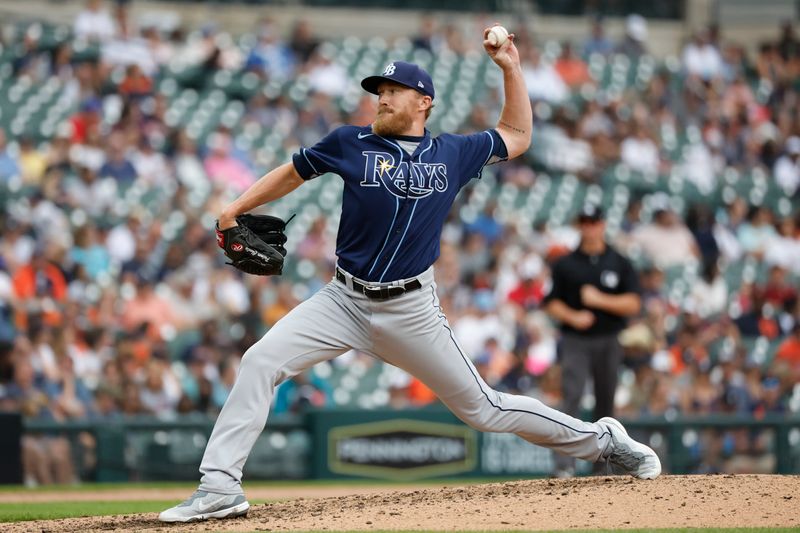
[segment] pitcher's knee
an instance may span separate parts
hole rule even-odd
[[[497,432],[497,415],[500,412],[485,399],[482,401],[459,406],[454,411],[459,418],[472,428],[481,432]]]
[[[507,416],[508,413],[504,412],[502,408],[502,394],[492,390],[487,391],[488,397],[482,395],[481,397],[462,405],[457,406],[454,410],[459,418],[472,428],[478,431],[485,432],[507,432],[512,429]]]
[[[467,424],[472,428],[478,431],[483,432],[497,432],[496,427],[492,420],[484,416],[476,416],[467,420]]]
[[[510,429],[507,423],[505,423],[502,411],[490,406],[478,412],[469,416],[462,416],[462,418],[469,426],[477,431],[491,433],[508,432]]]
[[[281,346],[271,345],[260,340],[246,351],[241,362],[239,372],[239,380],[243,375],[253,379],[262,380],[274,386],[278,385],[296,375],[306,367],[301,362],[297,363],[288,350]]]
[[[247,373],[259,374],[260,375],[276,373],[283,363],[281,357],[276,350],[267,348],[257,342],[246,351],[241,360],[239,371],[240,376]]]

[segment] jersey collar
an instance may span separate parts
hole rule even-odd
[[[388,139],[405,141],[410,142],[422,142],[426,138],[427,134],[427,129],[425,134],[422,136],[411,136],[399,135],[395,136],[387,137]]]
[[[379,138],[390,140],[400,140],[412,142],[422,142],[430,137],[430,131],[426,128],[424,128],[424,134],[421,136],[409,136],[405,135],[389,136],[384,137],[374,133],[370,124],[362,128],[364,134],[369,133]]]
[[[390,143],[395,146],[397,146],[395,142],[396,141],[418,142],[419,144],[413,154],[411,155],[412,159],[419,153],[429,147],[431,135],[429,130],[425,127],[423,136],[402,136],[402,135],[387,137],[383,137],[373,133],[374,137]],[[365,127],[365,132],[369,132],[372,133],[371,125]]]
[[[595,261],[599,259],[604,258],[609,252],[609,247],[608,243],[606,243],[602,252],[598,254],[589,254],[585,253],[579,244],[575,251],[576,254],[591,261],[593,260]]]

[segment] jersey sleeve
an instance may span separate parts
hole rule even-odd
[[[495,129],[489,129],[484,131],[462,137],[461,156],[462,165],[461,174],[461,185],[464,185],[474,178],[480,178],[483,167],[508,159],[508,154],[506,146],[502,138]]]
[[[341,128],[337,128],[322,139],[312,147],[308,148],[301,148],[292,157],[293,164],[299,175],[305,180],[310,180],[328,172],[339,173],[340,162],[343,158],[343,151],[341,141]]]

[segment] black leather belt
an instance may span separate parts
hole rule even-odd
[[[381,300],[393,298],[401,295],[405,293],[420,289],[422,286],[421,282],[416,278],[407,282],[403,285],[397,286],[392,286],[374,287],[363,284],[354,279],[352,281],[353,290],[366,296],[371,299]],[[336,270],[336,279],[346,285],[347,283],[347,277],[343,271],[337,267]]]

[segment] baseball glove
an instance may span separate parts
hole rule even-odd
[[[247,214],[236,217],[237,225],[220,231],[218,222],[216,228],[217,243],[231,261],[229,264],[242,271],[249,274],[268,276],[269,275],[281,275],[286,253],[284,246],[287,239],[284,231],[288,223],[279,218],[267,215],[256,215]]]

